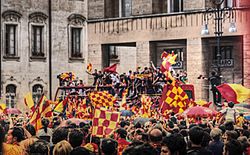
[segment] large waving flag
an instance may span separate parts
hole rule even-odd
[[[245,87],[240,84],[222,84],[218,86],[217,87],[217,88],[223,97],[229,102],[239,103],[244,101],[250,98],[250,89],[249,89]]]
[[[116,72],[117,66],[117,64],[114,64],[110,66],[103,69],[104,72],[114,73],[118,73]]]
[[[108,136],[117,128],[120,117],[120,113],[118,112],[110,111],[102,108],[100,109],[95,109],[95,111],[92,126],[93,124],[92,130],[92,134],[93,136],[102,137]]]
[[[32,95],[30,92],[26,94],[24,98],[24,102],[29,109],[33,112],[35,111],[35,106]]]
[[[142,106],[141,107],[141,111],[142,117],[148,118],[151,117],[151,109],[150,108],[152,104],[151,98],[149,96],[143,95],[141,97],[141,102]]]
[[[30,123],[35,125],[36,130],[39,130],[42,126],[42,122],[41,124],[42,118],[49,118],[51,117],[53,113],[52,114],[52,109],[50,103],[44,95],[41,98],[41,99],[32,115],[30,121]]]
[[[67,97],[62,101],[57,103],[54,108],[54,112],[63,113],[67,104],[68,100],[68,97]]]
[[[186,109],[189,102],[188,96],[182,88],[174,81],[169,85],[167,85],[167,90],[166,88],[164,92],[163,90],[161,105],[161,113],[163,114],[169,111],[172,111],[176,113],[180,113],[184,111]]]
[[[91,92],[89,95],[90,100],[93,106],[96,107],[105,107],[114,106],[112,105],[116,102],[116,98],[112,95],[110,94],[106,91],[94,91],[96,92]]]

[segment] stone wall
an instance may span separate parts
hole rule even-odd
[[[16,97],[17,107],[22,110],[26,108],[23,98],[25,94],[32,91],[32,87],[36,84],[42,84],[45,95],[49,97],[48,91],[49,89],[49,43],[48,44],[49,18],[48,1],[42,0],[1,0],[2,13],[9,10],[13,10],[21,14],[21,17],[18,23],[17,40],[17,47],[18,57],[11,59],[3,57],[2,60],[2,102],[5,102],[6,85],[10,84],[14,84],[17,88],[16,92],[17,96]],[[70,61],[69,56],[69,47],[68,26],[69,24],[68,17],[73,14],[79,14],[87,18],[87,10],[86,1],[70,1],[60,0],[54,1],[52,0],[52,70],[52,95],[53,97],[58,86],[58,81],[56,77],[59,73],[69,71],[75,72],[77,76],[82,79],[86,78],[85,72],[82,67],[86,65],[83,61],[87,59],[87,42],[86,37],[87,35],[86,22],[83,28],[83,47],[82,51],[84,56],[83,59],[76,61]],[[29,18],[30,15],[37,12],[43,13],[46,17],[44,21],[44,49],[45,57],[41,59],[35,59],[31,58],[31,44],[30,40],[31,36],[31,22]],[[1,25],[2,23],[2,32],[4,32],[6,23],[2,17]],[[2,45],[2,50],[4,54],[4,48]],[[2,33],[2,39],[4,34]]]

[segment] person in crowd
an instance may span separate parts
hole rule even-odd
[[[202,141],[204,137],[204,131],[201,127],[195,126],[193,127],[189,130],[189,134],[191,145],[192,146],[188,149],[187,154],[188,155],[212,155],[212,152],[207,149],[201,146],[202,142]]]
[[[121,154],[122,154],[123,150],[127,148],[126,147],[131,143],[126,140],[127,135],[127,131],[125,129],[121,128],[119,128],[116,132],[115,140],[116,139],[118,143],[118,153]]]
[[[23,149],[20,145],[20,143],[23,139],[24,141],[24,130],[20,127],[15,127],[15,126],[12,128],[10,128],[7,134],[6,143],[3,144],[3,154],[6,155],[11,155],[24,154],[24,150]]]
[[[161,150],[161,146],[162,138],[163,138],[162,131],[156,128],[154,128],[150,131],[149,132],[149,144],[150,144],[156,149],[158,153],[156,154],[160,154]]]
[[[39,131],[38,129],[37,135],[38,137],[47,141],[47,142],[51,142],[51,138],[53,133],[52,131],[53,130],[48,127],[50,122],[49,121],[49,120],[44,118],[43,120],[42,118],[42,127]]]
[[[29,149],[29,155],[49,155],[50,150],[49,149],[49,143],[47,141],[43,140],[38,140],[32,144]]]
[[[221,140],[222,132],[219,128],[213,128],[210,133],[210,135],[212,139],[212,141],[210,141],[208,148],[208,149],[212,151],[213,155],[221,155],[223,154],[223,150],[224,144]]]
[[[77,147],[73,149],[70,153],[70,155],[92,155],[92,153],[87,149],[83,147]]]
[[[77,129],[72,129],[69,133],[68,140],[72,147],[75,148],[81,146],[83,142],[84,135],[82,131]]]
[[[118,145],[117,141],[114,140],[109,138],[104,138],[101,142],[101,151],[103,155],[117,155],[118,151],[117,148],[118,150]]]
[[[242,148],[245,155],[250,155],[250,144],[247,138],[248,137],[242,136],[240,137],[238,137],[237,140],[238,141],[241,143]]]
[[[39,140],[37,136],[36,138],[36,131],[34,126],[30,124],[27,125],[23,127],[24,131],[26,134],[26,135],[31,134],[30,135],[29,137],[26,136],[26,139],[21,141],[20,143],[20,147],[21,145],[23,149],[24,150],[26,155],[28,155],[29,148],[35,141]]]
[[[186,143],[183,136],[180,134],[171,134],[170,136],[164,137],[163,142],[162,140],[161,155],[185,155],[187,153],[186,150]]]
[[[225,119],[225,122],[230,122],[231,120],[234,124],[236,121],[236,119],[238,114],[235,108],[234,109],[234,104],[233,102],[229,102],[228,105],[229,106],[221,111],[220,112],[224,115]]]
[[[226,144],[225,143],[223,155],[242,155],[243,153],[243,152],[240,142],[234,139],[229,140]]]
[[[70,153],[73,149],[69,142],[65,140],[61,141],[55,145],[53,151],[53,155],[70,155]]]
[[[59,128],[55,129],[52,135],[52,142],[53,144],[50,148],[50,155],[53,155],[53,151],[54,145],[55,145],[61,141],[66,140],[67,140],[68,136],[68,129],[64,127],[57,127]]]

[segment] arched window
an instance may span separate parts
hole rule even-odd
[[[3,55],[5,59],[9,58],[17,58],[18,60],[18,46],[20,23],[20,19],[22,15],[20,13],[13,10],[8,10],[2,13],[4,28],[4,39],[3,43],[4,47],[4,55]]]
[[[85,17],[79,14],[73,14],[68,17],[69,27],[69,47],[70,55],[69,53],[70,59],[79,59],[83,58],[83,50],[84,46],[83,41],[85,34],[84,25],[85,27]]]
[[[30,37],[31,41],[30,39],[31,47],[30,45],[31,54],[31,58],[45,58],[46,54],[46,47],[45,45],[46,41],[47,27],[46,29],[48,15],[45,14],[41,12],[35,12],[29,15],[29,17],[30,27],[29,25]]]
[[[35,106],[37,104],[42,96],[43,92],[43,86],[39,84],[37,84],[33,86],[32,89],[32,94]]]
[[[14,84],[10,84],[6,86],[6,107],[10,108],[14,108],[16,103],[16,98],[15,100],[16,96],[16,86]]]

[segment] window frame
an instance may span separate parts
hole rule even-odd
[[[29,35],[29,53],[30,61],[41,61],[39,60],[45,61],[47,56],[48,39],[47,38],[48,34],[47,27],[47,20],[48,16],[45,14],[41,12],[34,12],[29,15],[29,29],[28,27]],[[40,36],[41,37],[40,40],[41,40],[40,44],[41,51],[40,49],[40,54],[34,54],[35,52],[33,51],[34,41],[34,36],[33,31],[34,33],[34,27],[40,27],[42,30],[42,32]]]
[[[70,35],[71,41],[70,47],[71,51],[70,49],[71,53],[70,54],[71,58],[82,58],[82,45],[81,47],[82,43],[81,44],[82,40],[82,33],[83,29],[80,27],[71,27],[70,29],[71,33],[71,37]],[[77,41],[78,40],[75,34],[77,34],[79,38],[78,44]],[[79,49],[79,51],[75,51],[78,47]]]
[[[16,101],[17,93],[16,95],[17,90],[17,86],[14,84],[8,84],[7,86],[6,84],[5,90],[6,88],[5,92],[6,91],[5,97],[6,101],[6,107],[11,108],[17,107],[16,106]],[[14,92],[8,92],[8,86],[14,86]]]
[[[45,57],[44,46],[44,25],[32,24],[31,27],[31,57]],[[36,35],[35,35],[34,30],[36,29],[40,29],[40,52],[36,52],[34,50],[35,43],[37,38],[35,36],[38,36]],[[35,52],[36,53],[38,54],[36,56]]]
[[[85,59],[84,58],[84,52],[86,52],[86,32],[87,34],[85,25],[86,23],[86,18],[80,14],[71,14],[68,18],[68,29],[67,27],[68,35],[68,56],[69,62],[76,61],[82,61],[82,63]],[[72,46],[73,48],[72,39],[73,35],[71,30],[76,28],[77,29],[81,29],[80,40],[80,50],[79,57],[74,57],[73,55]]]
[[[20,20],[22,16],[19,12],[12,10],[7,10],[2,13],[3,21],[2,19],[3,27],[3,51],[4,49],[3,57],[3,61],[10,60],[10,61],[14,60],[15,61],[19,61],[20,57],[19,56],[20,33],[21,26],[20,25]],[[7,54],[6,47],[6,29],[7,25],[15,25],[15,54],[12,56]]]
[[[38,103],[41,98],[44,91],[44,89],[43,85],[39,84],[36,84],[32,86],[32,97],[35,105],[38,104]],[[39,94],[37,89],[40,87],[41,89],[41,94],[40,92]],[[36,88],[33,88],[37,86],[38,88],[37,88],[35,93],[34,89]],[[38,97],[37,99],[36,101],[36,97]]]
[[[183,0],[172,0],[168,0],[168,4],[167,2],[168,8],[168,13],[170,13],[183,12],[184,10],[184,4]],[[176,6],[176,1],[178,1],[179,5],[178,8],[174,8],[176,7],[175,4]]]

